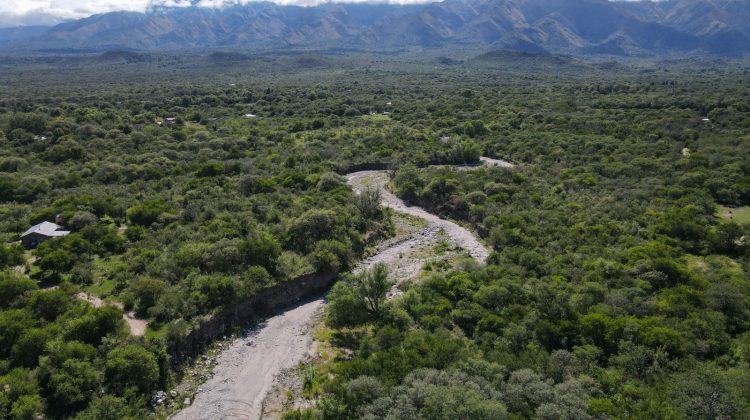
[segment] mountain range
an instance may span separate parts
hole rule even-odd
[[[555,0],[446,0],[442,2],[417,5],[350,3],[327,3],[312,7],[287,6],[261,2],[215,9],[199,7],[152,9],[145,13],[115,12],[98,15],[45,28],[37,27],[0,29],[0,40],[5,50],[84,51],[102,51],[116,49],[151,51],[189,49],[316,48],[353,48],[365,50],[382,50],[418,47],[435,48],[515,49],[523,51],[586,55],[644,56],[697,54],[744,55],[750,53],[750,0],[673,0],[661,1]]]

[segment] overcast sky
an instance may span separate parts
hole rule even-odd
[[[117,11],[145,11],[151,6],[162,6],[185,7],[190,5],[191,0],[0,0],[0,27],[4,27],[24,25],[46,25],[58,23],[65,20],[82,18],[95,14]],[[253,0],[192,0],[202,7],[220,7],[233,4],[246,3]],[[272,0],[277,4],[313,5],[324,1],[318,0]],[[432,0],[384,0],[377,2],[406,3],[419,3],[429,2]],[[346,2],[365,1],[369,0],[346,0]]]

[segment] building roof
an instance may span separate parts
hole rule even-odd
[[[45,221],[29,228],[28,230],[21,235],[21,237],[27,236],[33,233],[37,233],[46,236],[51,237],[55,237],[64,236],[70,233],[70,231],[59,230],[64,228],[63,227],[54,223],[48,222]]]

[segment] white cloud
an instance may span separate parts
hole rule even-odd
[[[148,6],[150,0],[5,0],[0,3],[0,24],[6,26],[24,24],[48,24],[71,19],[76,19],[96,14],[118,10],[129,11],[144,11]]]
[[[313,6],[325,3],[374,3],[405,4],[412,4],[427,3],[442,0],[337,0],[333,1],[327,0],[266,0],[282,5],[290,5]],[[262,0],[197,0],[197,7],[219,8],[234,5],[242,5]]]
[[[257,0],[0,0],[0,27],[24,25],[49,25],[72,19],[78,19],[97,14],[115,11],[123,11],[144,12],[153,7],[189,7],[192,3],[199,7],[216,8],[249,3]],[[435,0],[345,0],[341,2],[371,2],[403,4],[431,2]],[[311,6],[327,2],[327,0],[276,0],[276,4]]]

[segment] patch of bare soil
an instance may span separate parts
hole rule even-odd
[[[487,157],[480,157],[480,161],[485,165],[487,166],[491,166],[507,168],[512,168],[516,166],[512,163],[504,160],[499,159],[495,159]]]
[[[148,325],[148,321],[142,319],[138,319],[133,311],[131,311],[123,314],[123,318],[128,326],[132,336],[144,336]],[[88,302],[97,308],[105,305],[109,303],[96,296],[85,292],[81,292],[76,295],[77,298]],[[110,303],[122,310],[124,310],[123,304],[117,302]]]
[[[32,256],[28,258],[28,259],[25,263],[14,267],[15,274],[16,273],[22,275],[27,273],[28,267],[29,267],[34,264],[37,260],[37,256]]]

